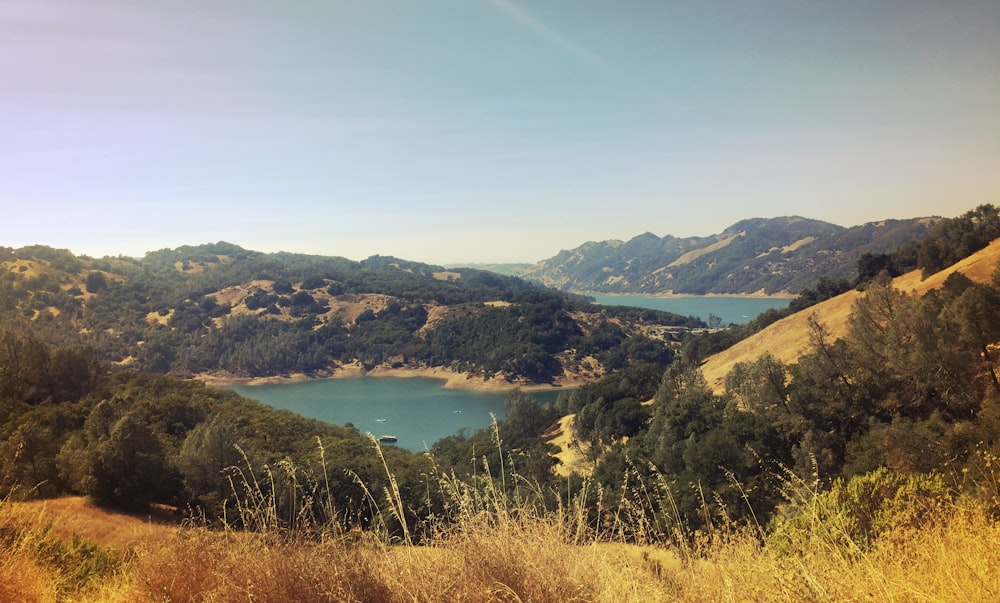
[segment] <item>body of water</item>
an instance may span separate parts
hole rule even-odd
[[[503,393],[443,388],[441,380],[426,378],[392,378],[358,377],[248,386],[235,386],[230,389],[278,409],[286,409],[311,418],[340,425],[351,423],[363,433],[371,433],[377,437],[391,435],[398,438],[397,446],[413,451],[420,451],[442,438],[456,434],[461,429],[472,430],[492,425],[491,412],[499,419],[505,418],[504,403],[507,395]],[[554,401],[560,390],[530,393],[540,402]]]
[[[351,423],[363,433],[396,436],[398,446],[413,451],[420,451],[442,438],[453,435],[465,428],[467,432],[492,425],[491,413],[499,419],[505,418],[505,393],[443,388],[441,380],[426,378],[394,378],[361,377],[337,379],[322,379],[298,382],[231,387],[238,393],[279,409],[286,409],[311,418],[340,425]],[[707,321],[710,313],[719,316],[725,324],[743,324],[770,308],[785,308],[791,299],[771,298],[715,297],[594,296],[599,304],[633,306],[667,311],[686,316],[693,315]],[[556,400],[560,390],[549,390],[530,394],[542,403]]]
[[[785,308],[791,303],[791,298],[772,298],[711,296],[665,297],[624,295],[590,295],[601,305],[620,305],[654,309],[670,312],[684,316],[695,316],[707,322],[710,314],[720,317],[723,325],[734,324],[745,324],[767,310],[774,308]]]

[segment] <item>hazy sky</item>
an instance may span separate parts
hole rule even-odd
[[[741,218],[799,214],[848,226],[885,218],[960,214],[982,203],[1000,203],[1000,1],[836,1],[498,0],[0,0],[0,245],[46,244],[90,255],[141,255],[149,250],[223,240],[261,251],[283,250],[360,258],[380,254],[433,263],[460,261],[538,261],[589,240],[626,239],[646,231],[683,236],[716,234]]]

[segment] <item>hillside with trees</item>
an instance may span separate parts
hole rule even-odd
[[[589,293],[631,294],[774,294],[796,295],[821,279],[854,281],[858,275],[858,261],[863,256],[881,256],[923,238],[940,219],[928,218],[889,220],[847,228],[816,220],[795,216],[766,219],[758,218],[743,220],[712,236],[680,238],[668,235],[660,237],[648,232],[626,241],[589,242],[540,262],[519,274],[528,279],[566,291]]]
[[[152,252],[140,259],[120,257],[89,258],[42,246],[0,250],[0,312],[5,322],[29,328],[48,343],[87,345],[102,358],[123,367],[182,376],[213,374],[247,377],[329,372],[345,365],[443,368],[509,383],[555,383],[604,374],[636,361],[669,364],[680,337],[663,334],[703,325],[697,320],[661,312],[595,305],[518,279],[474,269],[453,270],[378,256],[359,262],[333,257],[254,252],[226,243]]]

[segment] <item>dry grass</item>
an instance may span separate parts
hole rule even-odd
[[[1000,525],[981,512],[955,509],[923,529],[902,529],[879,537],[870,551],[858,552],[836,547],[812,534],[802,534],[793,548],[780,550],[759,543],[752,536],[742,535],[712,545],[702,561],[689,564],[684,570],[671,575],[677,589],[678,601],[996,601],[1000,595]]]
[[[663,595],[652,563],[636,559],[617,548],[593,545],[574,546],[563,543],[551,523],[530,520],[503,528],[472,529],[421,547],[384,547],[372,544],[303,544],[275,543],[258,536],[240,538],[204,532],[178,539],[138,556],[127,595],[137,601],[428,601],[526,601],[549,602],[580,601],[656,601]]]
[[[35,551],[35,537],[26,532],[0,548],[0,601],[169,601],[174,602],[285,601],[470,601],[603,602],[700,601],[989,601],[1000,596],[1000,526],[981,512],[956,507],[922,530],[903,529],[881,536],[868,552],[839,548],[813,533],[802,533],[792,545],[772,546],[751,533],[738,531],[705,543],[691,555],[678,555],[665,548],[594,542],[568,544],[564,527],[553,517],[531,517],[508,522],[479,521],[443,535],[424,546],[391,546],[369,541],[294,542],[257,534],[241,534],[197,528],[175,532],[169,539],[137,549],[124,572],[110,574],[90,587],[67,590],[65,570],[43,562]],[[4,527],[11,525],[10,511],[5,511]]]
[[[701,369],[708,384],[719,394],[723,391],[725,377],[737,362],[752,362],[766,352],[785,363],[795,363],[803,355],[809,352],[808,338],[803,335],[808,332],[807,321],[813,314],[828,331],[833,339],[847,334],[849,317],[855,302],[861,295],[858,291],[852,290],[818,304],[772,324],[762,331],[707,359]],[[904,292],[919,295],[940,287],[948,276],[954,272],[960,272],[977,282],[989,283],[1000,258],[1000,239],[984,249],[942,271],[922,280],[920,271],[912,271],[893,280],[894,287]]]
[[[126,551],[136,546],[153,544],[170,539],[180,528],[180,518],[165,508],[157,507],[142,515],[128,515],[110,512],[93,505],[84,497],[65,497],[56,499],[40,500],[6,504],[16,511],[20,520],[37,529],[50,526],[51,535],[69,542],[74,536],[97,542],[121,551]]]
[[[855,302],[861,295],[858,291],[852,290],[773,323],[763,330],[723,351],[708,358],[701,367],[702,373],[710,387],[717,393],[723,392],[725,378],[738,362],[751,362],[767,352],[783,363],[794,363],[808,351],[809,342],[807,338],[809,317],[814,315],[835,339],[847,333],[849,317]]]
[[[561,462],[554,469],[555,473],[563,477],[569,476],[574,473],[584,476],[588,476],[592,474],[594,467],[594,463],[588,459],[589,444],[580,441],[574,437],[573,424],[576,415],[574,413],[562,417],[550,431],[543,435],[548,443],[559,448],[559,452],[552,455]]]
[[[792,518],[772,530],[720,525],[703,534],[651,538],[653,545],[625,544],[615,534],[643,532],[644,511],[611,513],[624,524],[602,527],[599,535],[585,518],[586,483],[575,502],[554,511],[542,511],[528,495],[508,496],[499,482],[522,479],[504,471],[471,483],[440,475],[437,483],[449,501],[451,521],[441,523],[419,546],[395,544],[385,535],[324,530],[286,530],[261,524],[262,532],[152,526],[144,541],[124,540],[107,529],[92,532],[108,546],[64,538],[66,533],[41,525],[76,507],[91,523],[112,523],[123,519],[72,501],[53,514],[49,508],[0,502],[0,601],[125,601],[222,603],[232,601],[307,602],[484,602],[817,601],[988,601],[1000,598],[1000,524],[977,502],[947,497],[924,509],[934,509],[921,524],[901,522],[875,536],[870,545],[859,545],[839,526],[844,507],[829,508],[831,499],[800,482],[789,484]],[[390,487],[383,510],[402,503]],[[241,508],[270,517],[249,498]]]

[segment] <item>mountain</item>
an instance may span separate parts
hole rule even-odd
[[[922,238],[936,222],[938,218],[920,218],[874,222],[848,228],[821,221],[792,216],[766,219],[756,218],[740,221],[714,236],[681,238],[644,233],[625,242],[614,240],[586,243],[572,250],[564,251],[520,273],[524,278],[566,291],[590,293],[630,294],[795,294],[815,284],[821,277],[852,280],[857,272],[857,261],[864,253],[877,254],[890,252],[909,242]]]
[[[323,374],[348,366],[356,372],[375,368],[444,369],[496,383],[561,383],[590,379],[640,360],[667,365],[683,329],[701,322],[663,312],[602,306],[519,279],[467,268],[451,269],[377,255],[358,263],[344,258],[284,253],[265,254],[224,242],[151,252],[141,259],[121,257],[90,258],[47,247],[0,248],[0,323],[24,325],[51,344],[89,346],[104,360],[123,366],[180,376],[261,377],[298,373]]]

